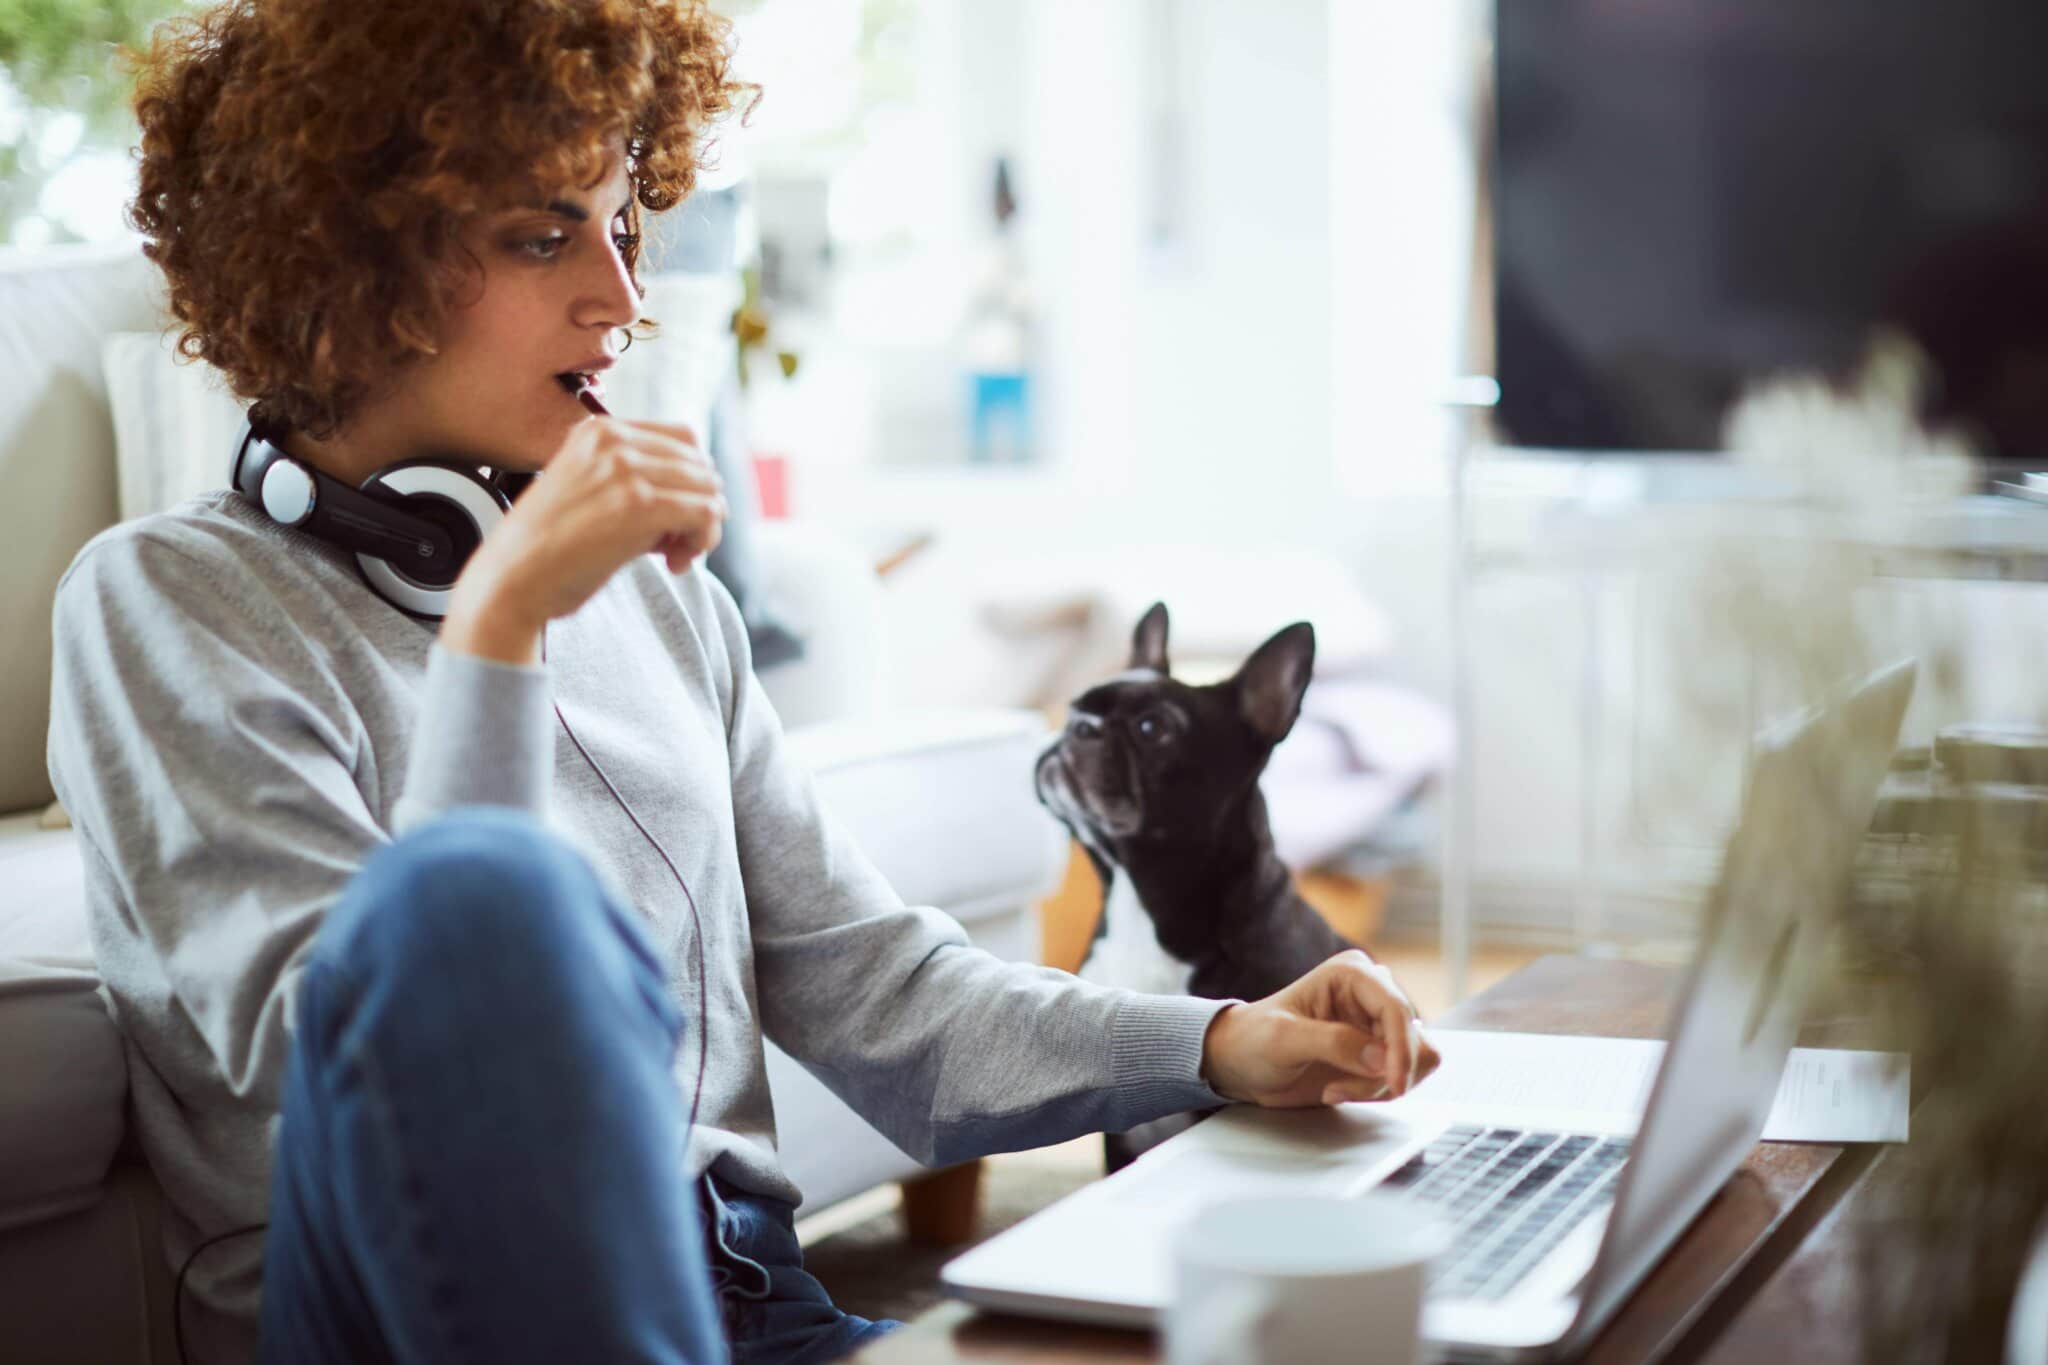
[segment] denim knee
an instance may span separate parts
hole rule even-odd
[[[459,972],[468,992],[497,985],[528,1002],[557,992],[565,974],[597,970],[611,987],[642,996],[646,972],[661,975],[645,933],[611,897],[586,859],[532,815],[506,807],[469,807],[445,814],[383,847],[365,863],[328,916],[314,954],[359,983],[373,979],[394,987],[439,988]]]

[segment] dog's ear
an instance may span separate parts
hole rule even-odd
[[[1279,631],[1253,653],[1232,680],[1243,717],[1262,738],[1275,745],[1287,735],[1298,716],[1302,699],[1312,672],[1315,644],[1313,628],[1308,622],[1298,622]]]
[[[1167,649],[1168,629],[1168,612],[1163,602],[1155,602],[1144,614],[1134,631],[1131,667],[1135,669],[1148,669],[1164,675],[1170,672]]]

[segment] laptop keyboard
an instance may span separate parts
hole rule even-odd
[[[1486,1300],[1501,1298],[1583,1221],[1612,1203],[1618,1176],[1629,1150],[1628,1139],[1524,1131],[1504,1128],[1457,1127],[1446,1131],[1384,1181],[1384,1185],[1437,1208],[1453,1226],[1452,1250],[1432,1269],[1431,1295]]]

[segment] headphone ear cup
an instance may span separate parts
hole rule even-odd
[[[403,611],[433,621],[446,616],[455,580],[470,556],[510,509],[506,496],[472,468],[428,460],[406,461],[380,470],[363,483],[361,491],[429,521],[449,536],[456,550],[449,564],[433,573],[363,552],[357,555],[358,568],[371,589]]]

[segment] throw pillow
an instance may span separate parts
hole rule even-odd
[[[243,408],[226,386],[225,378],[210,365],[176,359],[169,335],[152,332],[116,332],[103,341],[102,360],[115,433],[119,516],[124,520],[167,509],[191,497],[228,486],[232,458],[243,427]]]

